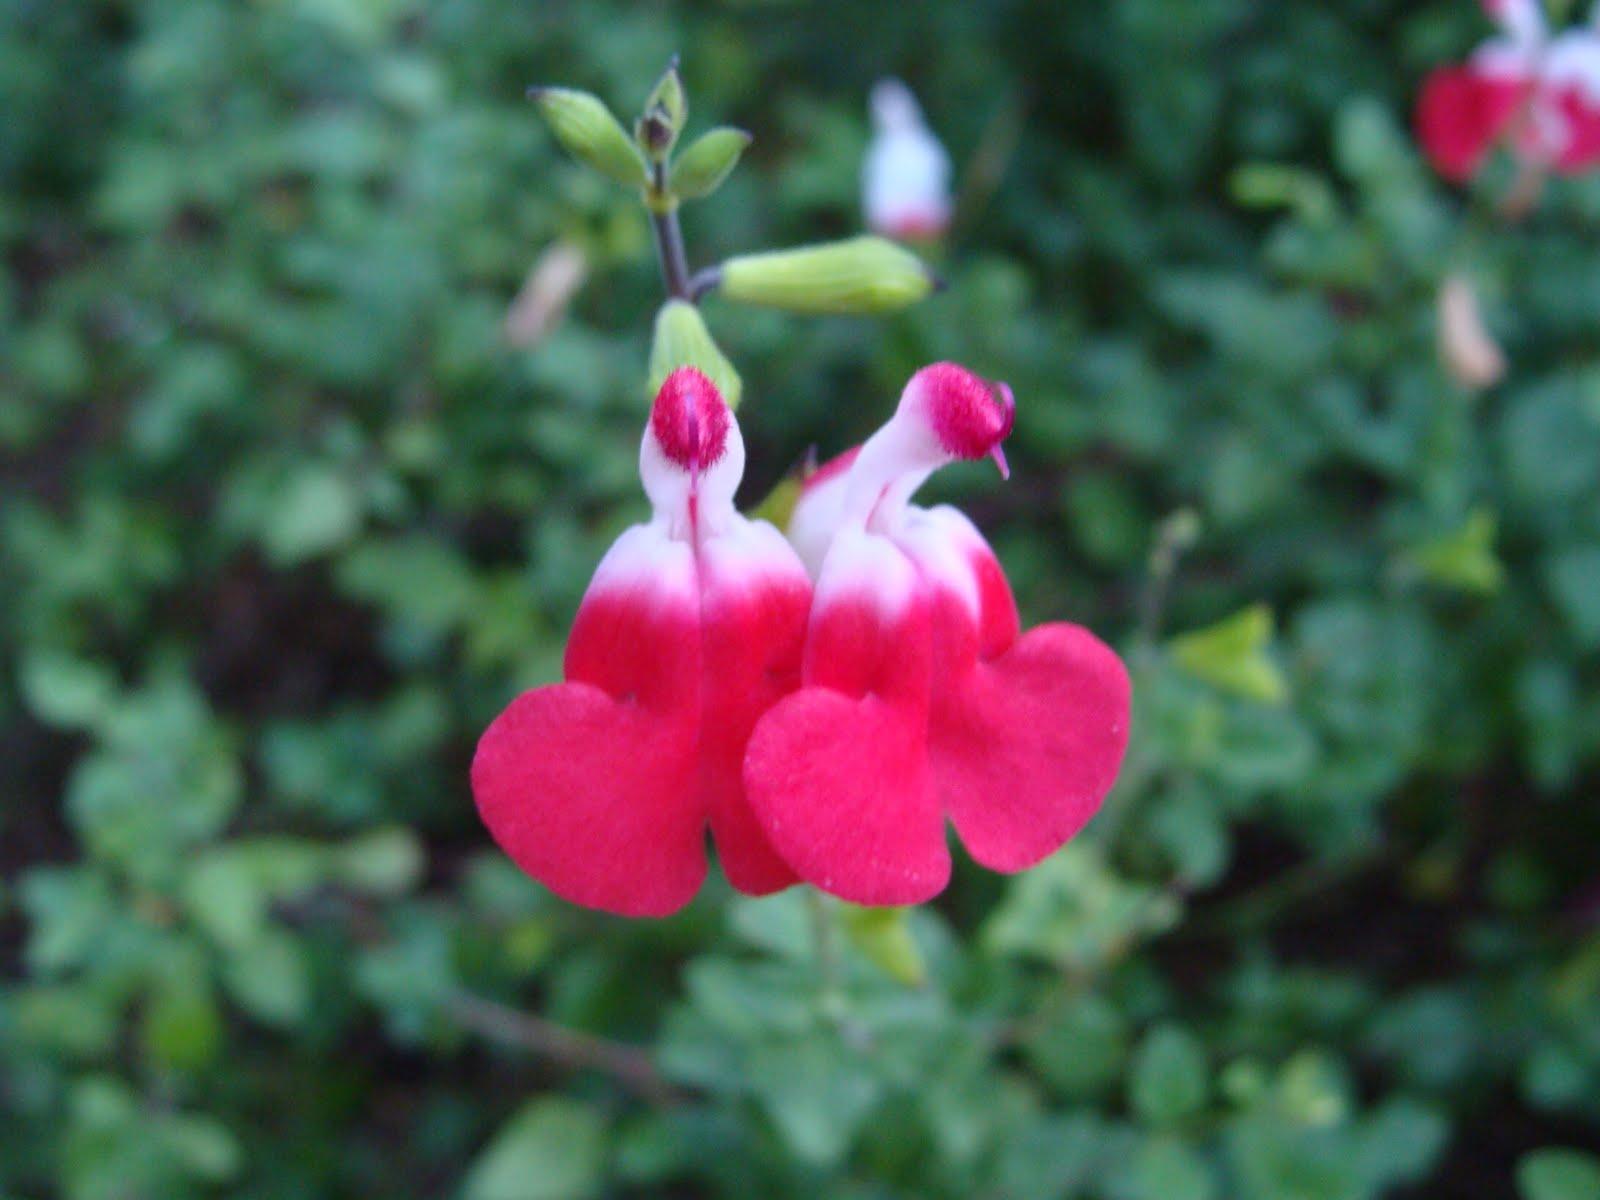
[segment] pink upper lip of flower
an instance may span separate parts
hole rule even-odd
[[[673,372],[664,382],[655,400],[650,417],[650,429],[666,458],[694,476],[714,465],[726,454],[730,419],[729,409],[711,380],[694,367],[684,367]]]

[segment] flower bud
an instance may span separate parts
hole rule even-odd
[[[935,287],[935,277],[916,255],[885,238],[866,236],[785,251],[746,255],[729,259],[722,265],[720,289],[728,299],[804,313],[874,314],[896,311],[924,298]]]
[[[730,408],[737,409],[742,393],[742,382],[738,373],[713,340],[697,308],[691,303],[675,299],[664,304],[657,314],[649,366],[649,394],[654,396],[672,371],[684,366],[694,366],[713,382]]]
[[[730,127],[718,127],[702,135],[687,147],[673,165],[670,180],[671,191],[678,199],[693,199],[703,197],[715,191],[725,180],[737,164],[743,152],[753,139],[745,131]]]
[[[648,98],[642,115],[635,126],[635,138],[640,149],[652,162],[663,162],[670,153],[685,125],[688,111],[686,96],[674,58]]]
[[[539,87],[530,89],[528,95],[537,105],[555,137],[568,152],[618,182],[630,186],[644,186],[647,181],[645,164],[625,131],[601,100],[589,93],[572,89]]]

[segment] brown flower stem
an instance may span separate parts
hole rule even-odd
[[[570,1070],[594,1070],[611,1076],[642,1099],[660,1108],[683,1104],[687,1098],[665,1079],[646,1050],[567,1028],[530,1013],[523,1012],[465,991],[457,991],[450,996],[445,1007],[460,1026],[492,1041],[521,1048]]]

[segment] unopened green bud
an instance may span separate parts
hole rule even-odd
[[[715,384],[730,408],[737,409],[742,395],[742,380],[733,366],[713,340],[697,308],[687,301],[674,299],[667,302],[657,313],[649,365],[648,393],[653,397],[671,372],[681,366],[696,367]]]
[[[530,88],[528,95],[537,105],[555,137],[568,152],[616,181],[629,186],[644,186],[648,180],[645,163],[624,129],[600,99],[589,93],[570,88]]]
[[[935,277],[914,254],[893,242],[880,237],[864,236],[842,241],[782,251],[739,256],[722,263],[720,289],[730,300],[806,313],[869,314],[895,311],[925,298],[935,286]]]
[[[660,112],[670,127],[675,138],[681,132],[687,122],[688,108],[686,95],[678,69],[677,57],[675,55],[645,103],[645,113]]]
[[[635,122],[634,140],[648,161],[659,163],[667,158],[676,139],[676,134],[662,110],[657,109],[646,113]]]
[[[715,191],[725,180],[737,164],[743,152],[753,139],[743,130],[725,126],[715,128],[700,136],[685,149],[673,165],[670,178],[670,189],[678,199],[693,199],[703,197]]]
[[[687,121],[687,100],[674,57],[647,99],[643,113],[635,123],[634,134],[637,146],[649,161],[662,164],[668,157]]]

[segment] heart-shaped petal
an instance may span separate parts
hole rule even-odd
[[[930,719],[929,756],[938,793],[967,849],[979,863],[997,871],[1012,872],[1032,866],[1074,836],[1098,809],[1115,780],[1129,738],[1131,685],[1119,656],[1085,629],[1070,624],[1051,624],[1029,631],[1006,652],[974,664],[962,679],[936,691]]]
[[[632,699],[617,701],[599,688],[582,682],[549,686],[522,694],[483,734],[472,767],[472,785],[480,814],[496,841],[522,869],[571,902],[630,916],[662,916],[678,910],[694,896],[706,873],[703,806],[698,797],[698,761],[693,724],[645,709]]]
[[[760,721],[746,753],[746,779],[750,803],[775,847],[802,878],[845,900],[864,905],[918,904],[938,894],[949,880],[950,864],[942,817],[929,775],[923,717],[872,695],[854,698],[826,687],[808,687],[786,698]]]

